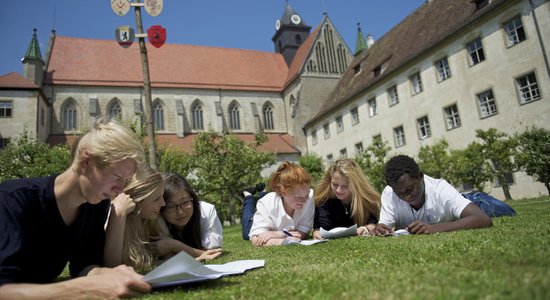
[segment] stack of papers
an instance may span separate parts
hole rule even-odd
[[[351,236],[357,236],[357,226],[356,224],[347,228],[343,227],[337,227],[327,231],[321,227],[320,230],[321,237],[327,239],[334,239]]]

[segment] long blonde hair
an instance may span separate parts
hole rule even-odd
[[[370,214],[373,215],[378,219],[379,217],[381,204],[380,195],[369,183],[358,164],[350,158],[338,159],[338,160],[328,168],[315,190],[314,197],[316,207],[321,205],[331,198],[336,197],[331,187],[331,182],[333,174],[338,174],[344,177],[348,180],[351,196],[351,213],[354,220],[358,226],[366,225]]]
[[[155,261],[151,250],[149,241],[151,235],[161,235],[161,230],[158,224],[159,220],[151,220],[143,219],[140,215],[140,211],[137,204],[146,199],[160,189],[164,190],[164,183],[162,174],[148,167],[144,167],[141,171],[141,175],[136,175],[125,188],[123,192],[130,196],[136,204],[135,210],[127,216],[126,221],[124,235],[122,259],[122,263],[127,265],[132,266],[138,270],[151,270]]]

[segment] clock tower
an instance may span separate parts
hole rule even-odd
[[[283,14],[281,18],[276,20],[275,25],[276,31],[272,39],[275,46],[275,52],[282,54],[289,67],[298,49],[308,37],[310,32],[311,27],[306,24],[299,14],[296,13],[287,0]]]

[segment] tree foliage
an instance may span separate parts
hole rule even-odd
[[[384,168],[386,161],[386,157],[391,149],[387,142],[380,139],[374,139],[372,143],[359,155],[355,159],[362,169],[364,173],[368,179],[371,185],[379,192],[383,190],[386,185],[386,182],[384,176]]]
[[[448,149],[449,143],[444,139],[438,141],[438,142],[431,146],[421,146],[418,156],[419,161],[418,162],[420,169],[426,174],[432,177],[437,178],[445,178],[449,176],[451,165],[450,163],[451,159]]]
[[[237,216],[240,212],[241,202],[240,192],[245,188],[254,184],[261,178],[260,174],[263,169],[270,166],[276,162],[276,157],[274,153],[263,152],[258,150],[259,146],[267,141],[267,137],[262,133],[256,134],[254,142],[248,143],[229,133],[218,133],[212,130],[198,134],[194,141],[192,154],[179,153],[171,149],[163,149],[161,157],[160,168],[165,171],[173,171],[189,178],[200,197],[216,205],[221,220],[228,220],[234,225]]]
[[[325,171],[323,160],[321,157],[314,153],[308,153],[300,157],[299,162],[300,166],[301,166],[308,171],[312,178],[312,185],[315,186],[323,176]]]
[[[491,180],[492,176],[492,168],[483,155],[481,148],[481,144],[474,142],[469,144],[467,148],[463,149],[450,150],[450,162],[449,173],[445,178],[451,182],[454,186],[465,185],[473,185],[477,191],[484,191],[486,182]]]
[[[5,148],[0,152],[0,182],[9,179],[39,177],[47,176],[65,171],[70,165],[70,148],[66,145],[58,145],[51,147],[44,143],[29,137],[26,129],[21,136],[13,141]]]
[[[518,143],[518,152],[516,156],[516,161],[519,167],[529,175],[534,177],[538,181],[543,183],[546,187],[550,196],[550,130],[532,127],[521,134],[517,135]]]
[[[510,187],[508,182],[506,179],[510,174],[518,170],[516,165],[513,160],[516,154],[517,139],[499,131],[494,128],[490,128],[485,131],[480,129],[476,130],[476,136],[482,140],[481,146],[480,148],[484,157],[492,163],[493,167],[493,174],[499,181],[502,187],[504,195],[506,200],[511,200]]]

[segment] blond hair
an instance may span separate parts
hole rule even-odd
[[[314,197],[316,207],[320,206],[329,199],[336,197],[331,187],[331,182],[333,174],[338,174],[344,177],[348,180],[351,196],[351,212],[353,219],[358,226],[366,225],[370,214],[373,215],[378,219],[379,217],[381,204],[380,195],[369,183],[358,164],[350,158],[338,159],[338,160],[328,168],[315,190]]]
[[[159,224],[159,218],[152,220],[143,219],[140,215],[140,211],[138,207],[127,216],[124,233],[122,263],[133,267],[139,270],[151,270],[155,261],[151,250],[149,241],[151,235],[161,235],[162,231]],[[134,177],[125,188],[123,192],[130,196],[136,204],[146,199],[156,192],[160,189],[164,190],[164,183],[162,175],[158,172],[149,167],[143,167],[141,174]]]
[[[133,131],[116,121],[113,120],[106,123],[101,121],[96,122],[93,128],[78,140],[74,151],[73,164],[76,164],[76,171],[80,171],[80,162],[87,158],[94,158],[99,169],[103,169],[113,164],[124,160],[130,158],[136,161],[139,166],[144,162],[144,150]]]

